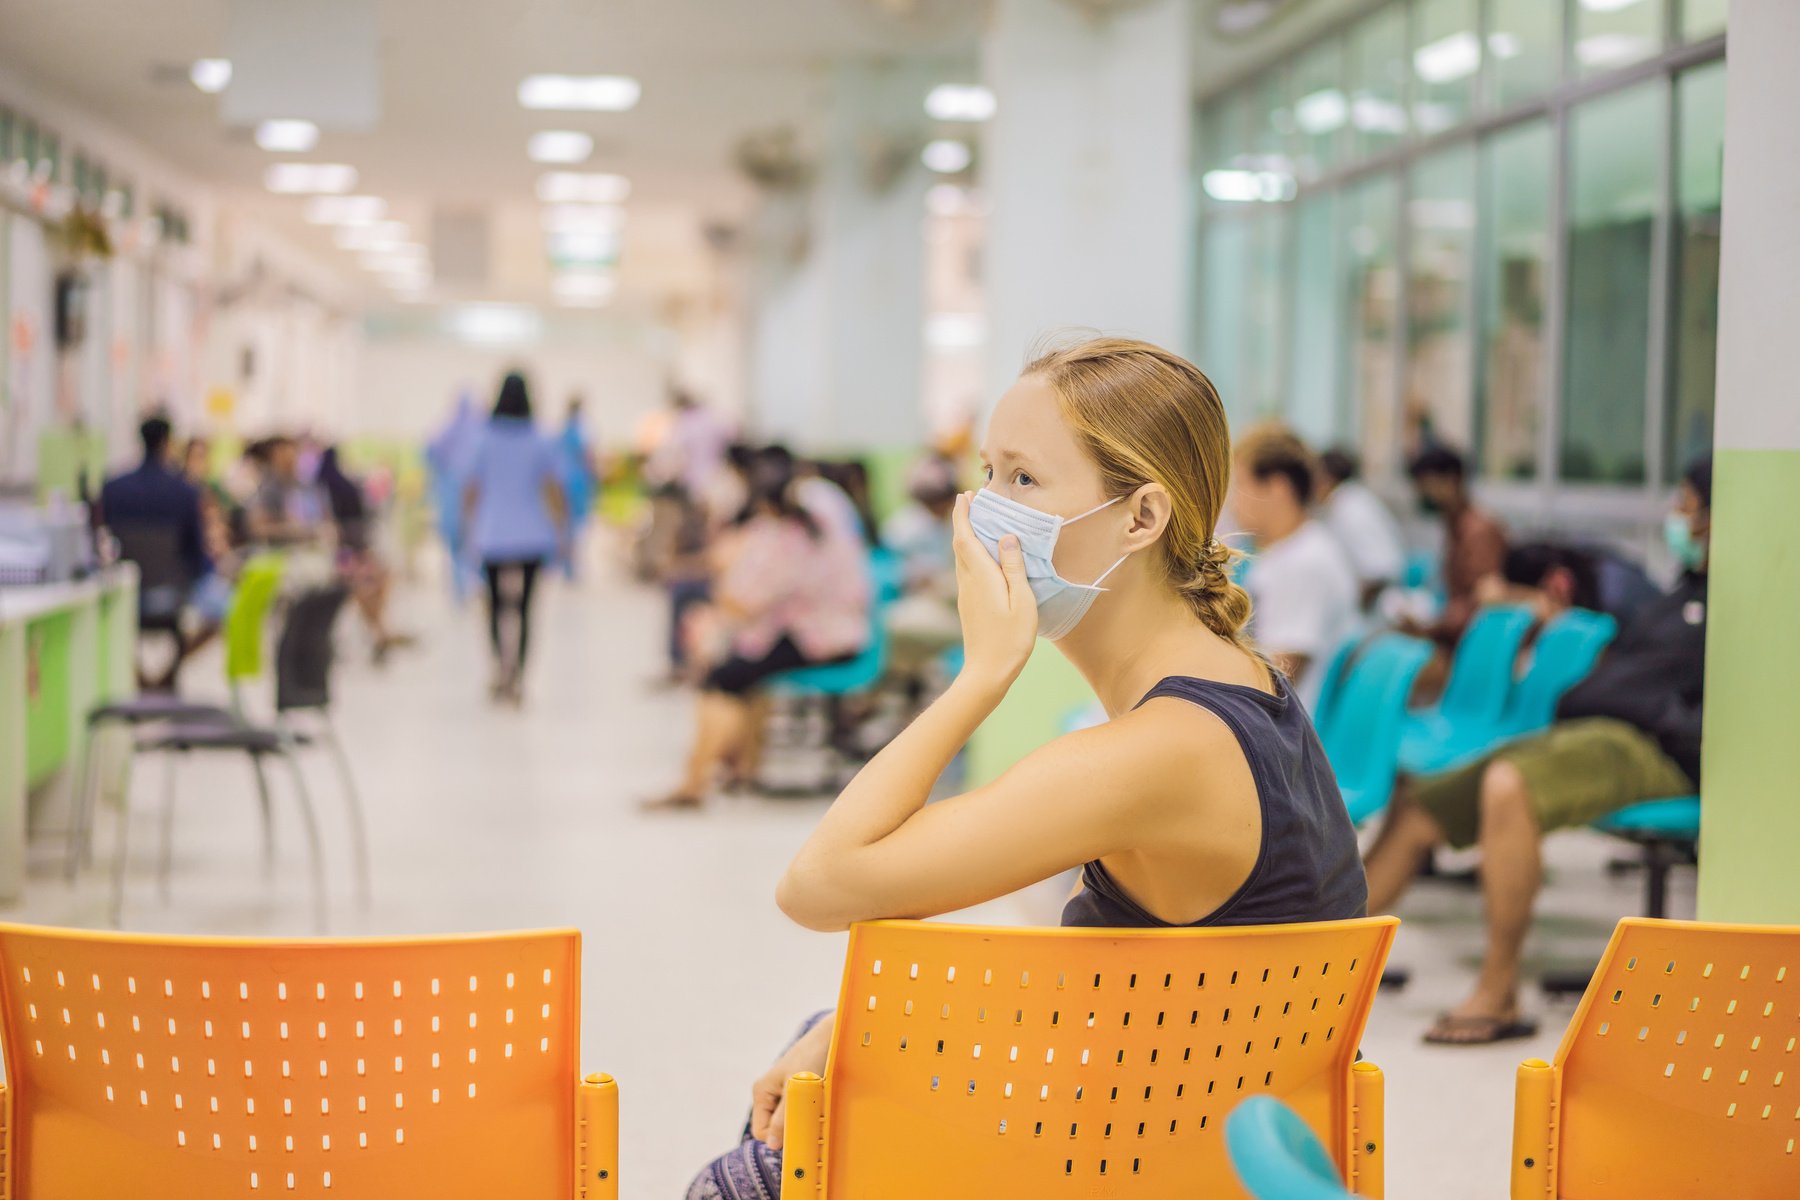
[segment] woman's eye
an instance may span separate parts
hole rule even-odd
[[[1032,486],[1036,481],[1028,474],[1024,472],[1019,472],[1015,474],[1014,482],[1020,486]]]

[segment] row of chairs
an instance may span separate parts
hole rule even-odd
[[[1344,643],[1326,664],[1316,725],[1354,823],[1361,824],[1385,810],[1399,775],[1424,775],[1455,769],[1493,751],[1506,742],[1548,728],[1562,695],[1587,675],[1617,632],[1616,622],[1608,615],[1581,610],[1567,611],[1543,625],[1531,647],[1529,668],[1516,678],[1514,665],[1536,624],[1528,608],[1502,605],[1482,609],[1459,642],[1442,698],[1430,710],[1411,711],[1407,700],[1432,651],[1427,642],[1392,632]],[[1698,796],[1664,798],[1629,807],[1596,822],[1595,828],[1641,846],[1646,873],[1645,912],[1652,917],[1666,915],[1667,875],[1673,865],[1693,861],[1699,830]]]
[[[619,1192],[618,1088],[610,1076],[578,1074],[580,935],[572,930],[416,939],[265,941],[127,936],[0,925],[0,1045],[7,1061],[0,1180],[19,1199],[130,1194],[147,1200],[260,1195],[614,1200]],[[1072,1196],[1326,1200],[1385,1194],[1383,1075],[1358,1050],[1397,921],[1378,919],[1257,929],[1109,930],[979,928],[906,921],[873,922],[852,928],[826,1074],[790,1080],[782,1200],[894,1200]],[[1783,1199],[1800,1194],[1800,1108],[1785,1075],[1795,1067],[1800,929],[1633,920],[1621,922],[1553,1061],[1523,1064],[1516,1089],[1510,1192],[1514,1200]]]
[[[272,722],[253,720],[246,692],[253,683],[268,676],[267,631],[283,592],[285,563],[281,554],[267,553],[248,560],[239,575],[223,625],[225,677],[229,699],[222,703],[196,699],[172,692],[150,692],[96,706],[88,715],[89,739],[77,776],[72,827],[65,867],[71,881],[91,857],[95,814],[108,780],[123,781],[129,772],[100,770],[97,754],[109,730],[122,730],[132,753],[160,753],[166,757],[158,880],[166,897],[172,873],[177,759],[196,753],[229,753],[245,755],[253,769],[263,822],[265,864],[274,863],[273,806],[265,761],[276,760],[285,765],[308,839],[317,923],[324,932],[328,899],[318,821],[297,751],[316,744],[330,753],[349,811],[359,899],[367,903],[371,885],[363,809],[350,764],[330,716],[334,628],[349,596],[342,583],[301,588],[287,601],[274,656]],[[115,926],[122,921],[130,812],[128,787],[117,789],[119,811],[110,913]]]

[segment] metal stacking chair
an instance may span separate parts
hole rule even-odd
[[[617,1200],[617,1088],[607,1076],[578,1077],[580,936],[572,930],[409,939],[299,941],[125,936],[0,924],[0,1044],[5,1054],[5,1136],[0,1141],[0,1189],[17,1200],[129,1196],[136,1200],[253,1200],[265,1196],[371,1200],[426,1196],[448,1200]]]
[[[826,1075],[796,1075],[788,1085],[783,1200],[984,1200],[999,1196],[1100,1195],[1162,1200],[1241,1196],[1227,1159],[1223,1118],[1247,1095],[1281,1096],[1328,1143],[1336,1170],[1365,1197],[1382,1194],[1381,1074],[1355,1057],[1397,921],[1377,919],[1259,928],[1131,930],[980,928],[897,920],[853,926]]]

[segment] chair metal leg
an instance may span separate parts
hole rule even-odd
[[[126,789],[119,806],[110,909],[110,923],[114,929],[121,927],[129,843],[130,809],[130,790]]]
[[[251,754],[251,760],[256,780],[262,821],[264,864],[266,868],[272,868],[275,861],[275,848],[272,800],[268,781],[261,755]]]
[[[365,908],[370,902],[372,891],[372,875],[369,859],[365,813],[347,755],[329,713],[321,713],[322,735],[334,758],[350,813],[358,886],[358,900]]]
[[[309,845],[314,886],[317,931],[322,935],[328,930],[328,911],[326,881],[322,848],[315,812],[298,758],[285,748],[278,752],[288,766],[293,779],[296,795]]]
[[[100,730],[90,726],[87,742],[78,766],[71,797],[70,827],[65,862],[65,879],[73,884],[77,876],[80,864],[86,854],[91,830],[93,803],[90,793],[98,774],[94,763]]]
[[[169,753],[165,759],[165,783],[161,821],[161,841],[158,874],[159,893],[165,905],[170,902],[172,872],[174,815],[176,795],[175,753]]]

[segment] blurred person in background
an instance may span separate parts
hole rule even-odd
[[[1433,623],[1403,622],[1404,631],[1435,640],[1441,649],[1439,675],[1447,666],[1447,652],[1454,648],[1478,608],[1477,586],[1483,578],[1502,573],[1507,546],[1506,529],[1498,519],[1475,505],[1468,486],[1464,458],[1452,448],[1439,444],[1426,446],[1408,465],[1409,475],[1422,509],[1442,519],[1444,530],[1442,577],[1445,596],[1444,606]]]
[[[473,560],[480,563],[486,582],[493,670],[490,691],[494,699],[517,705],[522,701],[522,678],[528,651],[531,607],[538,571],[566,549],[568,512],[555,446],[534,427],[528,387],[523,375],[514,371],[504,378],[491,416],[473,448],[464,495],[464,528]],[[505,636],[508,623],[513,627],[510,640]]]
[[[155,677],[138,668],[138,687],[148,690],[171,689],[184,662],[218,633],[230,595],[229,584],[215,572],[214,561],[208,551],[201,492],[173,464],[171,450],[172,427],[166,418],[152,415],[139,426],[143,457],[138,467],[105,481],[99,497],[99,521],[125,540],[134,532],[157,533],[167,538],[181,564],[186,586],[167,595],[152,587],[139,597],[140,612],[179,619],[187,611],[198,617],[198,629],[180,632],[170,665]]]
[[[474,584],[479,568],[464,556],[463,500],[470,463],[484,424],[476,412],[471,394],[465,389],[459,394],[450,420],[427,444],[425,455],[438,529],[448,559],[453,597],[460,603],[464,600]]]
[[[565,576],[572,582],[576,577],[582,534],[594,507],[599,472],[591,441],[583,423],[584,400],[577,394],[570,398],[563,426],[556,441],[569,515],[568,555],[562,564]]]
[[[189,439],[183,453],[183,476],[196,488],[200,499],[205,548],[219,574],[234,575],[234,570],[228,566],[232,558],[232,514],[236,504],[227,489],[212,474],[212,446],[207,438],[197,435]]]
[[[701,683],[695,736],[682,780],[674,791],[645,805],[650,809],[698,809],[724,772],[728,786],[748,783],[754,777],[758,745],[752,700],[769,678],[794,669],[848,661],[864,648],[868,640],[870,595],[867,569],[859,546],[831,532],[795,496],[792,456],[776,446],[756,454],[749,469],[749,501],[736,526],[724,540],[717,557],[711,611],[715,634],[698,640],[714,646],[713,664]]]
[[[863,507],[845,484],[854,474],[845,463],[789,458],[789,468],[794,474],[793,488],[797,501],[813,515],[828,534],[864,548],[871,546],[870,528]],[[785,447],[771,445],[765,453],[789,455]]]
[[[1665,524],[1665,540],[1684,571],[1671,590],[1640,610],[1587,677],[1563,695],[1549,730],[1519,739],[1457,770],[1407,783],[1396,790],[1385,824],[1366,859],[1370,912],[1390,912],[1431,852],[1439,845],[1479,846],[1488,945],[1475,990],[1426,1034],[1425,1041],[1443,1044],[1483,1044],[1533,1035],[1537,1027],[1521,1015],[1518,991],[1521,957],[1542,875],[1541,838],[1557,829],[1586,825],[1629,804],[1696,793],[1700,782],[1712,466],[1702,459],[1689,466]]]
[[[1294,685],[1296,694],[1310,713],[1316,708],[1324,665],[1335,650],[1359,630],[1360,589],[1351,562],[1338,539],[1308,515],[1313,496],[1314,463],[1304,443],[1283,425],[1269,424],[1250,429],[1236,447],[1231,490],[1233,512],[1242,529],[1253,537],[1256,545],[1243,582],[1253,601],[1251,628],[1258,643]]]
[[[882,543],[899,561],[902,595],[884,614],[890,638],[890,674],[904,687],[911,709],[916,709],[924,698],[927,675],[945,652],[961,643],[961,628],[955,607],[956,585],[952,519],[960,484],[954,462],[935,452],[913,463],[907,481],[909,501],[883,525]]]
[[[1476,586],[1479,604],[1520,604],[1530,608],[1542,623],[1574,607],[1612,615],[1623,627],[1662,593],[1642,568],[1608,548],[1547,541],[1536,541],[1508,547],[1500,575],[1486,577]]]
[[[323,510],[300,475],[300,447],[291,436],[277,435],[263,443],[264,460],[260,480],[246,507],[247,532],[251,541],[275,547],[293,546],[309,542],[318,537]]]
[[[318,483],[325,496],[335,529],[336,562],[338,574],[349,588],[372,638],[372,660],[379,667],[393,649],[412,643],[411,636],[394,633],[386,620],[391,589],[391,573],[373,547],[373,517],[363,487],[342,470],[338,446],[323,449],[318,468]]]
[[[1316,500],[1318,519],[1337,537],[1355,570],[1360,586],[1360,606],[1366,613],[1384,589],[1402,581],[1405,565],[1405,545],[1400,526],[1384,502],[1360,480],[1357,456],[1343,447],[1333,447],[1319,456],[1315,478],[1318,489]]]

